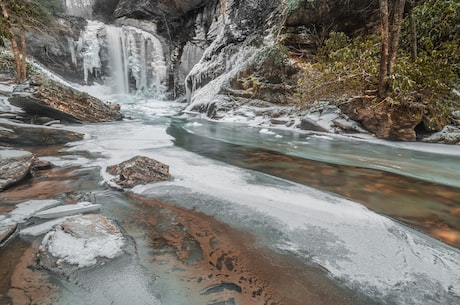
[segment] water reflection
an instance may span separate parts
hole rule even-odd
[[[262,172],[340,195],[362,204],[373,210],[401,221],[460,249],[460,189],[458,188],[373,169],[320,162],[283,154],[275,151],[227,143],[187,132],[182,126],[180,122],[175,122],[167,129],[168,133],[174,137],[176,145],[201,155],[237,166]],[[334,150],[333,141],[328,149]]]

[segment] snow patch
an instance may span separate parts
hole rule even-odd
[[[85,216],[74,216],[56,227],[44,237],[40,251],[45,251],[58,259],[57,263],[62,262],[77,266],[80,268],[92,266],[96,264],[99,258],[103,258],[112,259],[122,254],[124,245],[126,241],[122,234],[114,223],[106,218],[94,218],[92,214]]]

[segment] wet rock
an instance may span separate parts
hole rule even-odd
[[[102,215],[92,215],[76,216],[70,217],[60,225],[55,226],[53,230],[47,234],[44,238],[38,255],[39,265],[46,269],[59,274],[68,275],[77,270],[83,268],[99,265],[122,254],[126,241],[118,225],[113,221]]]
[[[2,191],[13,184],[17,183],[24,179],[30,172],[32,165],[34,161],[34,157],[31,153],[26,151],[12,150],[0,150],[0,191]]]
[[[169,166],[155,160],[141,156],[136,156],[129,160],[123,162],[117,165],[107,167],[107,172],[117,177],[115,177],[112,181],[123,187],[131,188],[137,185],[141,185],[153,182],[166,181],[171,179],[169,172]]]
[[[374,97],[357,97],[352,99],[348,102],[341,105],[340,109],[353,120],[361,123],[365,129],[375,134],[377,137],[390,140],[415,141],[417,136],[415,129],[422,121],[424,105],[419,103],[403,103],[395,101],[389,97],[378,103],[373,102]]]
[[[122,119],[122,114],[117,110],[105,103],[94,97],[40,76],[35,76],[31,81],[31,86],[23,90],[16,90],[15,95],[8,100],[14,105],[20,107],[26,112],[31,115],[42,115],[50,117],[54,119],[63,120],[71,122],[87,122],[92,123],[114,121]],[[31,91],[30,93],[23,91]]]
[[[66,130],[43,126],[16,123],[12,121],[4,119],[0,119],[0,144],[5,144],[19,146],[35,146],[54,145],[63,144],[74,141],[78,141],[83,139],[83,135],[78,133]]]
[[[0,247],[5,243],[6,243],[9,238],[13,235],[17,228],[17,224],[8,224],[2,225],[0,222]]]

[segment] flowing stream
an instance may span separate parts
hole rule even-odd
[[[215,274],[213,279],[222,284],[213,290],[203,291],[203,282],[213,276],[186,269],[203,261],[204,249],[191,241],[187,246],[187,256],[182,267],[171,263],[168,250],[156,248],[152,228],[166,227],[180,235],[208,214],[216,222],[228,225],[234,229],[210,229],[210,234],[229,232],[228,244],[242,244],[242,248],[268,249],[267,260],[299,265],[287,272],[291,277],[282,284],[273,279],[278,289],[294,296],[296,300],[285,304],[375,304],[456,304],[460,302],[459,177],[460,154],[457,147],[415,144],[405,145],[358,138],[336,137],[286,130],[271,130],[178,115],[184,105],[178,103],[141,99],[123,95],[107,97],[120,103],[127,118],[121,122],[72,126],[73,130],[87,134],[85,139],[60,149],[60,153],[39,152],[42,157],[63,168],[77,169],[71,173],[80,178],[70,184],[76,189],[93,193],[104,214],[117,220],[133,239],[130,254],[100,267],[73,274],[67,281],[57,277],[60,304],[252,304],[260,304],[256,299],[249,301],[236,297],[224,299],[215,297],[215,291],[224,291],[226,296],[245,288],[243,277],[233,282],[231,272],[224,280]],[[124,161],[136,155],[148,156],[169,165],[173,181],[134,187],[132,193],[164,202],[172,207],[145,203],[132,195],[121,193],[100,182],[110,183],[110,177],[105,171],[106,166]],[[304,277],[313,281],[318,287],[308,294],[306,286],[295,287]],[[249,264],[269,281],[272,275],[254,262]],[[236,233],[230,230],[240,230],[254,236],[256,242],[243,243],[244,233]],[[2,260],[15,252],[9,246],[0,252]],[[322,299],[317,295],[334,296],[334,301]],[[0,199],[11,202],[13,192]],[[253,255],[245,254],[236,255],[235,260]],[[26,240],[37,246],[41,239]],[[229,269],[237,264],[234,260]]]
[[[88,194],[103,207],[101,213],[117,221],[129,238],[125,254],[100,266],[84,269],[65,276],[35,269],[33,258],[42,238],[16,237],[0,250],[0,304],[9,304],[12,299],[28,304],[160,304],[164,305],[289,304],[395,304],[452,305],[460,303],[460,149],[456,146],[386,142],[363,136],[336,136],[285,129],[272,129],[227,122],[218,122],[181,113],[186,104],[150,99],[144,96],[162,96],[165,91],[166,68],[160,43],[155,36],[131,27],[116,28],[91,21],[80,42],[68,41],[72,52],[84,50],[85,79],[102,69],[101,46],[108,45],[108,68],[111,72],[107,85],[80,88],[103,99],[118,103],[126,117],[123,121],[65,127],[87,135],[85,139],[65,146],[30,150],[58,168],[43,172],[26,183],[0,193],[0,213],[11,210],[15,204],[33,198],[57,198],[68,201],[75,195]],[[146,156],[170,165],[171,181],[138,186],[126,193],[115,188],[105,168],[138,155]]]

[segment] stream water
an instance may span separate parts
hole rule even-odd
[[[57,295],[52,304],[344,304],[460,304],[460,151],[458,147],[416,144],[404,145],[363,138],[337,137],[278,129],[272,130],[179,115],[183,105],[177,103],[140,99],[128,96],[109,96],[111,100],[119,102],[127,118],[121,122],[75,126],[69,128],[87,135],[84,140],[51,150],[34,151],[60,168],[59,179],[52,180],[54,170],[35,178],[25,187],[14,188],[0,195],[0,204],[8,206],[27,198],[26,191],[36,195],[45,184],[51,189],[41,197],[68,196],[74,192],[90,192],[103,207],[102,213],[117,220],[132,239],[128,254],[97,268],[77,272],[67,279],[48,273],[48,281]],[[111,178],[105,171],[106,167],[129,159],[136,155],[144,155],[169,165],[173,181],[135,187],[129,194],[108,187]],[[0,251],[0,261],[3,279],[0,283],[0,302],[7,303],[21,256],[25,258],[28,246],[38,247],[40,239],[22,239],[18,237]],[[213,253],[220,253],[216,262],[212,259]]]

